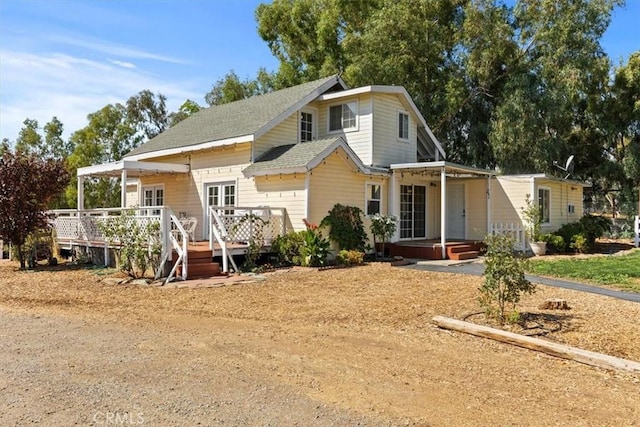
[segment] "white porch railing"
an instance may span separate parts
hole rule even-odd
[[[181,279],[186,279],[188,254],[187,249],[188,240],[186,232],[170,208],[162,206],[155,206],[151,207],[125,208],[107,208],[80,210],[70,209],[49,211],[50,221],[56,230],[58,244],[71,246],[76,245],[80,246],[104,248],[105,265],[109,263],[109,249],[118,243],[110,243],[101,230],[100,224],[107,224],[110,218],[121,215],[123,211],[135,211],[132,219],[144,226],[154,223],[159,223],[162,251],[160,267],[156,278],[160,277],[167,261],[172,260],[172,250],[176,250],[178,257],[166,281],[173,279],[178,266],[182,265]]]
[[[215,250],[214,243],[218,243],[221,248],[224,272],[228,272],[228,264],[227,260],[231,261],[233,268],[238,271],[234,261],[228,250],[227,243],[247,244],[254,236],[257,221],[251,218],[259,218],[265,223],[262,230],[263,240],[263,245],[270,246],[272,241],[278,236],[285,234],[292,228],[287,212],[285,208],[263,207],[246,207],[229,206],[225,207],[209,207],[209,241],[211,250]]]
[[[510,235],[513,239],[515,243],[515,249],[520,250],[524,252],[526,249],[526,235],[524,227],[519,223],[492,223],[489,233],[493,235],[498,234],[505,234]]]
[[[636,248],[640,247],[640,216],[635,216],[634,223],[634,243]]]

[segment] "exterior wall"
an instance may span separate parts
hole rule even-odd
[[[308,222],[319,224],[336,203],[357,207],[366,212],[366,183],[380,184],[382,193],[381,208],[381,214],[387,215],[388,192],[387,177],[377,176],[370,176],[354,172],[354,167],[345,160],[342,153],[335,152],[328,157],[324,163],[312,170],[309,176],[309,193]],[[365,217],[363,222],[371,243],[373,242],[372,237],[369,232],[370,226],[370,220]],[[294,224],[295,229],[303,229],[299,225]]]
[[[295,143],[299,142],[298,131],[298,125],[299,112],[296,112],[287,118],[282,122],[256,140],[254,146],[254,158],[257,158],[273,147]]]
[[[127,187],[126,200],[125,206],[128,207],[132,207],[138,205],[139,205],[139,200],[138,185],[133,185],[128,183]]]
[[[502,176],[492,181],[491,221],[495,223],[523,223],[522,209],[526,206],[526,195],[529,194],[532,199],[537,200],[538,189],[542,187],[550,190],[550,223],[542,225],[542,233],[552,233],[564,224],[577,221],[583,216],[583,186],[541,178],[510,176]],[[576,211],[572,214],[568,213],[567,206],[570,202],[574,205]]]
[[[256,177],[253,181],[254,186],[253,191],[249,191],[245,190],[242,205],[245,206],[268,206],[276,208],[286,208],[292,226],[297,230],[304,229],[304,225],[302,220],[306,214],[306,201],[305,178],[305,174],[288,174],[290,175]]]
[[[373,96],[373,109],[375,117],[375,121],[373,125],[373,147],[372,164],[378,166],[388,166],[394,163],[412,163],[417,161],[417,118],[409,108],[400,102],[398,96],[391,94],[385,94],[375,93]],[[398,114],[400,111],[409,113],[409,137],[408,141],[398,139]]]
[[[318,123],[318,139],[322,138],[342,136],[351,148],[365,165],[371,165],[373,161],[372,158],[372,126],[373,114],[371,98],[371,94],[367,93],[328,101],[319,102],[315,102],[309,105],[317,109],[319,118]],[[356,100],[358,106],[357,123],[357,130],[347,131],[329,132],[329,125],[328,121],[329,113],[329,106],[342,104]]]

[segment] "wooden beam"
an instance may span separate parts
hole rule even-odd
[[[640,373],[640,363],[635,361],[615,357],[600,353],[593,352],[565,345],[525,336],[493,328],[462,321],[441,316],[436,316],[431,320],[439,327],[466,333],[507,343],[532,350],[539,351],[554,356],[579,362],[585,364],[605,369],[623,370],[636,373]]]

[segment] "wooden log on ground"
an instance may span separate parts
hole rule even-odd
[[[521,335],[485,326],[475,324],[441,316],[435,316],[432,320],[438,326],[442,328],[449,329],[474,335],[507,343],[529,349],[542,352],[554,356],[579,362],[585,364],[605,369],[622,370],[640,374],[640,363],[635,361],[615,357],[578,348]]]

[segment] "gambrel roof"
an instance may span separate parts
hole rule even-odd
[[[345,90],[347,85],[335,75],[314,81],[238,101],[203,109],[128,153],[125,158],[136,160],[163,155],[175,154],[192,149],[223,145],[227,143],[252,141],[272,128],[294,112],[322,94],[334,90]]]

